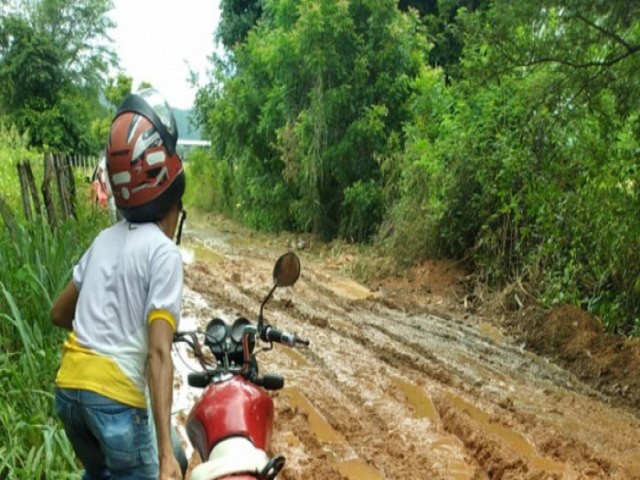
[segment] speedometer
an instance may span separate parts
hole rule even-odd
[[[206,341],[214,344],[218,344],[223,342],[226,337],[228,333],[228,327],[222,319],[218,318],[213,318],[208,324],[205,331]]]
[[[242,343],[242,335],[245,327],[251,324],[249,320],[243,317],[238,317],[234,322],[231,328],[231,337],[234,342],[238,344]]]

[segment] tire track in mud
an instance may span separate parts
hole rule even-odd
[[[468,332],[476,332],[472,329],[457,322],[456,328],[461,329],[464,333],[462,339],[472,339],[470,343],[478,349],[477,342],[472,341],[474,337],[489,345],[489,350],[493,350],[499,358],[505,354],[509,356],[515,356],[515,367],[504,362],[495,362],[497,366],[496,370],[502,371],[502,378],[513,383],[518,378],[537,382],[546,381],[555,386],[567,387],[580,392],[587,393],[592,396],[601,397],[585,386],[579,383],[572,374],[568,373],[543,359],[521,351],[516,347],[505,345],[496,346],[490,341],[476,333],[470,336]],[[563,443],[564,445],[574,442],[574,451],[569,456],[572,463],[579,463],[578,457],[587,465],[583,468],[573,472],[571,470],[561,472],[559,466],[552,461],[544,461],[535,454],[522,435],[514,432],[502,430],[500,437],[502,444],[511,442],[515,446],[517,451],[521,452],[530,460],[534,467],[538,467],[551,476],[560,476],[568,478],[581,478],[585,475],[596,478],[629,478],[638,476],[637,463],[629,462],[621,462],[626,464],[626,471],[612,466],[611,462],[601,459],[588,448],[586,442],[573,440],[571,435]],[[404,347],[409,346],[433,359],[433,355],[420,345],[416,349],[416,343],[410,340],[410,336],[393,335],[387,328],[374,325],[374,327],[388,334]],[[395,354],[395,348],[383,348],[384,356],[397,362],[400,359],[408,359],[405,363],[415,368],[420,362],[413,362],[410,357]],[[463,391],[472,392],[476,389],[468,387],[482,386],[465,377],[461,369],[454,370],[460,380],[467,384]],[[496,398],[498,405],[504,405],[514,414],[513,402],[508,396],[500,395]],[[449,413],[442,418],[454,418],[451,414],[450,401],[437,402],[440,412]],[[529,423],[535,423],[535,415],[518,413],[517,418],[525,425]],[[542,442],[542,449],[555,455],[559,450],[547,447],[558,442],[553,439]],[[637,432],[637,421],[629,422],[631,428],[626,431],[633,437]],[[621,448],[623,457],[629,451],[630,444],[623,441]],[[525,478],[524,473],[516,469],[513,478]],[[485,367],[488,362],[487,356],[480,353],[476,356],[485,362]],[[491,467],[492,478],[500,468]],[[440,382],[452,384],[447,378],[439,378]],[[485,458],[486,454],[482,452],[477,452],[476,457]],[[480,345],[479,351],[487,353],[487,347]],[[586,406],[584,418],[588,418],[590,408]],[[462,409],[465,413],[470,409],[462,402]],[[433,371],[427,370],[423,372],[434,378]],[[534,470],[533,477],[537,475],[534,468],[527,466],[526,470]],[[461,430],[456,427],[459,436],[464,437]],[[486,422],[475,422],[476,428]],[[442,318],[432,317],[441,322]],[[587,441],[594,436],[586,436]],[[481,463],[491,465],[491,462],[482,462]],[[621,413],[623,423],[625,415]],[[455,424],[459,425],[460,421],[456,420]],[[447,338],[447,335],[441,335],[442,338]],[[445,362],[437,362],[440,366]],[[411,328],[417,328],[412,323]],[[470,420],[475,420],[473,414]],[[576,451],[582,453],[576,456]],[[417,330],[423,329],[418,325]],[[481,416],[476,412],[475,417]],[[473,442],[466,442],[473,446]],[[361,340],[356,337],[357,342]],[[637,446],[635,450],[637,456]],[[504,414],[496,417],[505,416]]]
[[[288,480],[312,479],[453,479],[640,478],[640,465],[625,459],[640,455],[640,450],[631,439],[640,432],[639,419],[607,406],[573,376],[544,360],[521,351],[516,345],[486,337],[474,323],[453,314],[431,315],[424,308],[416,315],[391,308],[373,295],[358,298],[358,286],[341,279],[338,283],[347,290],[337,289],[334,274],[303,256],[301,281],[291,290],[280,290],[267,308],[267,318],[280,328],[301,332],[313,341],[310,351],[284,351],[284,347],[258,358],[265,371],[278,371],[284,375],[288,386],[275,399],[277,412],[272,451],[287,456],[287,466],[280,476]],[[272,263],[279,253],[262,249],[243,249],[243,256],[226,257],[214,265],[193,264],[187,267],[186,284],[214,306],[222,306],[230,319],[236,311],[247,315],[256,311],[269,286]],[[588,414],[595,410],[603,422],[588,422]],[[603,424],[608,421],[615,426],[613,432]]]
[[[354,472],[368,471],[367,475],[347,478],[415,478],[415,472],[422,472],[426,478],[442,478],[433,471],[429,459],[428,451],[416,451],[409,456],[400,425],[389,425],[389,418],[394,418],[394,412],[380,414],[365,393],[372,391],[372,385],[364,389],[364,393],[345,385],[336,369],[313,350],[303,351],[305,365],[303,369],[296,365],[291,366],[277,361],[275,370],[285,374],[288,383],[296,376],[295,388],[309,401],[313,409],[326,420],[327,427],[346,440],[344,445],[334,442],[319,443],[314,435],[309,435],[309,427],[303,419],[309,417],[309,412],[296,408],[292,409],[290,402],[284,403],[278,401],[285,395],[278,395],[277,405],[279,418],[288,418],[291,423],[295,418],[299,425],[294,434],[289,430],[282,431],[285,441],[280,440],[279,430],[274,433],[274,452],[283,443],[285,448],[291,444],[293,436],[297,437],[297,455],[288,455],[290,467],[284,478],[343,478],[340,467],[352,463]],[[213,302],[219,302],[239,310],[247,305],[247,290],[242,287],[228,297],[219,293],[221,289],[212,287],[211,281],[189,274],[186,283]],[[302,330],[312,339],[313,345],[347,343],[347,347],[333,353],[332,363],[348,364],[348,358],[343,361],[337,359],[341,353],[347,357],[354,347],[345,336],[339,341],[318,341],[327,334],[321,332],[324,328],[310,325]],[[300,331],[304,321],[289,325],[276,310],[277,306],[287,304],[286,316],[295,316],[295,300],[280,301],[276,300],[268,308],[272,321],[280,327]],[[285,356],[276,352],[261,360],[273,368],[273,361]],[[375,477],[378,468],[366,469],[366,464],[377,465],[382,473]],[[305,459],[314,466],[302,465],[297,458]],[[300,452],[301,445],[314,454]],[[384,398],[389,392],[381,391],[377,395]],[[207,269],[195,269],[208,276]],[[342,470],[348,474],[352,464]],[[365,377],[368,366],[361,368]],[[352,375],[350,364],[346,377]],[[230,293],[233,288],[226,288],[224,293]],[[384,450],[384,458],[376,454]],[[299,477],[290,470],[299,470]],[[300,378],[300,372],[305,372],[304,378]],[[310,471],[314,472],[312,477],[308,476]],[[318,475],[316,469],[324,473]],[[388,458],[395,458],[389,463]]]
[[[477,386],[479,382],[468,376],[462,370],[453,368],[453,374],[446,372],[445,364],[415,340],[409,342],[406,338],[392,332],[388,329],[377,324],[363,322],[363,326],[375,329],[386,337],[382,341],[376,342],[371,340],[371,336],[363,336],[342,330],[338,327],[331,326],[327,327],[360,344],[369,349],[375,355],[386,363],[404,371],[421,373],[448,385],[455,385],[464,390],[466,385]],[[489,449],[485,444],[481,450],[475,449],[475,456],[483,459],[483,463],[500,465],[507,464],[517,478],[528,478],[524,474],[528,468],[526,462],[510,462],[505,460],[506,456],[500,452],[503,448],[493,447],[493,454],[487,454]],[[520,435],[503,428],[503,436],[517,445],[532,461],[543,469],[557,471],[562,469],[552,461],[541,459],[528,444],[526,439]],[[454,418],[447,402],[438,402],[438,410],[445,421],[445,428],[449,431],[455,431],[460,437],[465,437],[465,431],[458,428],[452,429],[447,426],[447,419]],[[424,331],[423,326],[411,323],[404,323],[413,330]],[[407,348],[415,354],[399,353],[401,348]],[[443,339],[454,339],[448,334],[438,336]],[[493,477],[498,469],[491,467]],[[497,352],[501,350],[492,345],[491,349]],[[456,426],[460,424],[460,419],[456,417],[455,422]],[[442,318],[432,317],[432,320],[442,321]],[[418,321],[430,320],[427,318],[417,318]],[[481,350],[487,351],[488,347],[481,346]],[[506,350],[516,351],[513,347]],[[473,448],[473,442],[468,442]],[[464,402],[459,398],[458,403]],[[490,458],[497,457],[497,461]],[[492,442],[486,442],[489,446]],[[514,465],[518,467],[514,471]],[[385,339],[392,339],[392,342]]]
[[[383,340],[375,341],[369,336],[361,336],[330,327],[329,328],[363,346],[384,363],[395,368],[397,372],[407,372],[411,378],[415,373],[423,374],[444,384],[461,388],[472,378],[465,378],[461,370],[454,370],[453,374],[447,372],[442,363],[435,356],[413,341],[409,341],[380,326],[364,322],[364,326],[376,329],[383,336]],[[513,473],[512,478],[537,478],[541,472],[535,471],[531,477],[525,474],[529,468],[526,461],[522,460],[516,462],[503,452],[505,448],[502,443],[489,441],[483,442],[480,449],[476,448],[474,434],[484,429],[478,424],[472,429],[457,428],[462,420],[447,408],[447,403],[438,401],[436,413],[431,417],[436,417],[443,422],[444,429],[463,439],[480,463],[491,472],[491,478],[495,478],[498,471],[500,477],[504,477],[504,469]],[[544,461],[534,454],[534,449],[528,446],[527,440],[514,432],[504,429],[507,433],[507,441],[510,437],[530,458],[544,468],[558,470],[562,466],[556,466],[553,461]],[[475,472],[474,477],[482,477],[486,475],[482,469],[474,468]],[[397,395],[392,395],[398,402],[409,401]],[[413,469],[407,472],[407,478],[411,478],[411,472],[421,471]],[[429,396],[424,395],[423,402],[430,402]],[[414,355],[401,351],[408,348]],[[376,424],[380,421],[379,417],[374,416]],[[459,476],[450,478],[472,478]],[[455,424],[454,428],[449,427],[451,423]],[[420,383],[414,379],[412,383]],[[399,476],[401,472],[394,472]],[[406,478],[398,476],[393,478]],[[387,388],[387,394],[391,393]]]

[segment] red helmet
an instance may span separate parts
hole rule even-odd
[[[182,162],[176,151],[176,146],[178,135],[175,119],[169,106],[155,89],[147,89],[135,94],[128,95],[120,106],[112,123],[106,149],[107,170],[116,205],[126,219],[132,222],[147,222],[160,220],[172,206],[179,202],[185,190],[185,181]]]

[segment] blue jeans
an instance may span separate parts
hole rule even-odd
[[[58,417],[62,420],[66,434],[85,470],[82,480],[157,480],[159,473],[158,458],[155,438],[152,432],[152,422],[147,409],[131,407],[90,391],[57,388],[55,396],[55,410]]]

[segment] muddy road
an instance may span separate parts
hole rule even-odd
[[[434,287],[429,295],[412,299],[411,307],[388,300],[384,287],[372,291],[341,274],[340,266],[350,258],[315,253],[307,247],[298,252],[302,265],[301,278],[293,288],[279,289],[265,311],[266,318],[278,328],[299,333],[313,342],[308,350],[293,350],[280,346],[258,357],[262,372],[278,372],[285,376],[285,388],[274,394],[277,412],[271,452],[286,455],[287,463],[279,478],[295,480],[453,479],[640,479],[640,419],[630,411],[618,408],[569,373],[543,358],[526,351],[486,319],[466,312],[447,299],[446,288]],[[253,237],[206,228],[189,227],[186,237],[187,258],[183,328],[202,326],[215,315],[231,320],[241,314],[255,320],[261,300],[271,286],[271,275],[275,259],[287,250],[286,240]],[[174,353],[176,366],[174,410],[177,420],[183,419],[198,392],[187,387],[185,363],[190,363],[183,351]]]

